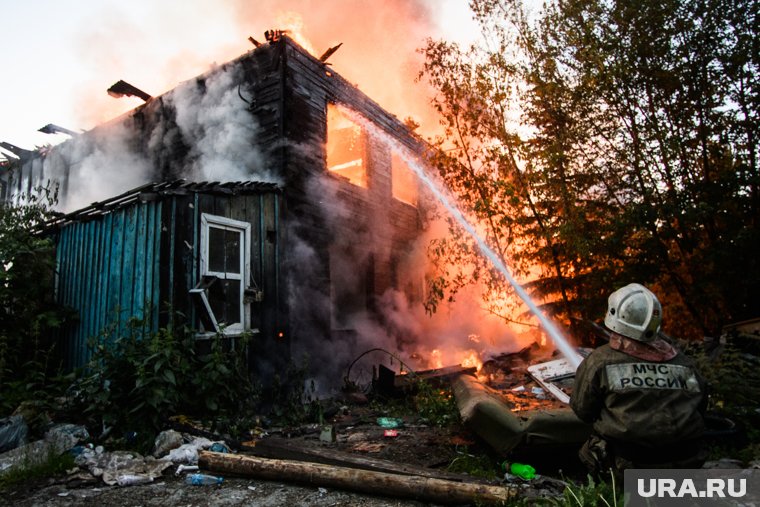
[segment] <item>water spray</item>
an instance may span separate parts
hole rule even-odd
[[[468,232],[475,241],[482,254],[495,266],[513,288],[522,301],[526,304],[533,315],[538,319],[542,326],[556,346],[575,370],[583,359],[561,333],[554,323],[544,315],[522,286],[516,280],[500,257],[485,241],[443,190],[428,174],[423,166],[408,148],[374,125],[369,122],[353,111],[342,108],[355,123],[360,124],[373,134],[383,139],[396,150],[409,167],[464,229]]]

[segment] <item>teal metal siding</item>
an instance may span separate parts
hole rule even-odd
[[[264,294],[264,300],[250,303],[251,327],[259,330],[255,337],[257,352],[282,356],[286,340],[278,339],[278,333],[286,332],[284,282],[279,271],[281,250],[280,194],[274,185],[251,182],[229,184],[166,182],[142,187],[66,216],[54,226],[57,233],[57,252],[56,295],[58,302],[77,311],[79,319],[61,332],[61,352],[68,368],[84,367],[91,357],[91,343],[96,339],[108,347],[116,339],[132,332],[143,335],[172,324],[172,317],[180,317],[185,325],[197,325],[190,291],[199,280],[200,216],[204,213],[230,218],[251,224],[251,278]]]
[[[91,357],[90,341],[98,337],[111,341],[126,333],[131,319],[145,320],[141,326],[144,331],[155,330],[158,326],[159,296],[159,265],[162,203],[158,201],[137,204],[113,211],[101,217],[84,222],[74,223],[62,228],[59,233],[57,253],[58,271],[57,297],[59,302],[78,311],[79,319],[65,335],[64,353],[69,367],[84,366]]]

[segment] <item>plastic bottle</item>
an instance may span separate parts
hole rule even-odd
[[[224,479],[221,477],[217,477],[198,473],[187,476],[185,482],[190,485],[218,485],[222,484]]]
[[[513,463],[509,464],[506,460],[502,465],[502,469],[507,472],[511,474],[519,477],[525,480],[530,480],[534,478],[536,474],[534,468],[530,465],[518,463]]]
[[[230,449],[224,444],[219,442],[215,442],[209,447],[209,451],[221,453],[230,453]]]
[[[137,485],[149,483],[153,481],[152,478],[144,475],[130,474],[126,474],[118,476],[117,481],[118,486],[124,486]]]
[[[199,467],[196,465],[188,465],[180,464],[177,469],[175,473],[175,475],[179,476],[182,472],[198,471]]]

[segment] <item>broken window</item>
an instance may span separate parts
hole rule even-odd
[[[569,403],[575,376],[575,367],[565,358],[535,364],[528,367],[527,370],[531,377],[557,399],[565,403]]]
[[[201,322],[206,331],[223,332],[230,334],[241,333],[245,328],[246,317],[244,295],[246,280],[250,279],[250,261],[247,247],[250,243],[250,224],[218,216],[203,214],[201,218],[201,284],[190,292],[196,294],[202,304],[198,305]]]
[[[328,103],[327,114],[327,141],[326,145],[327,161],[327,168],[331,173],[348,179],[352,184],[363,187],[367,187],[367,178],[365,162],[365,151],[364,136],[361,128],[343,113],[337,105]]]
[[[392,154],[391,166],[392,178],[392,193],[393,197],[412,206],[416,206],[418,201],[418,185],[416,176],[402,157],[394,151]]]

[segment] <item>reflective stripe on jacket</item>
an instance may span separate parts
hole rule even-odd
[[[596,349],[582,362],[577,371],[571,401],[571,407],[580,419],[593,425],[594,430],[602,437],[611,441],[651,448],[666,446],[701,437],[704,431],[703,413],[706,405],[705,384],[689,358],[680,353],[667,360],[659,361],[644,360],[605,345]]]

